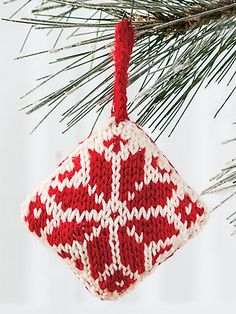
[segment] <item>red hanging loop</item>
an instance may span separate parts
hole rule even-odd
[[[128,67],[134,44],[134,30],[129,19],[123,19],[120,23],[116,25],[115,34],[115,44],[113,56],[114,56],[115,70],[114,93],[113,103],[112,114],[115,118],[117,123],[128,119],[127,106],[127,97],[128,75]]]

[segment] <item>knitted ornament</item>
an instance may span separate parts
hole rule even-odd
[[[84,283],[87,288],[102,299],[113,299],[125,293],[141,279],[169,257],[189,239],[198,233],[207,220],[208,214],[207,208],[197,194],[188,187],[174,168],[154,143],[140,127],[129,120],[126,108],[127,99],[126,92],[128,77],[127,71],[134,40],[134,32],[129,20],[124,19],[116,26],[114,55],[115,69],[114,99],[113,103],[112,116],[105,126],[78,145],[75,149],[58,167],[54,174],[35,191],[28,199],[23,206],[23,216],[28,229],[49,246],[71,267],[73,271]]]

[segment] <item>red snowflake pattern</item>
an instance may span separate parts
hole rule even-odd
[[[49,244],[72,268],[74,272],[85,284],[89,290],[103,299],[115,298],[125,292],[154,268],[168,258],[190,238],[198,232],[207,219],[207,209],[201,200],[183,181],[173,167],[144,132],[133,123],[127,120],[116,125],[113,118],[103,130],[92,135],[78,146],[74,152],[60,164],[56,172],[51,179],[42,184],[23,206],[24,219],[30,231],[35,233],[41,240]]]

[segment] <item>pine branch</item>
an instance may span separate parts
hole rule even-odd
[[[213,211],[215,210],[236,196],[236,158],[232,158],[226,165],[218,174],[211,179],[212,185],[204,191],[203,192],[202,194],[208,194],[225,191],[223,192],[228,192],[228,196],[222,201],[214,208],[213,207]],[[232,235],[236,234],[236,210],[227,218],[234,229]],[[236,141],[236,137],[232,139],[224,142],[223,144],[231,143]]]
[[[236,58],[235,49],[236,1],[203,0],[173,1],[142,0],[137,1],[127,0],[103,2],[99,1],[59,0],[46,0],[36,7],[33,1],[23,3],[22,9],[30,5],[33,17],[9,19],[14,22],[28,24],[32,27],[30,32],[35,29],[43,29],[52,31],[67,32],[69,40],[73,39],[74,43],[51,49],[47,51],[33,52],[20,58],[47,53],[56,56],[56,51],[62,55],[53,62],[61,66],[60,70],[40,80],[37,86],[26,94],[25,97],[50,81],[60,80],[64,73],[71,73],[71,77],[65,85],[47,95],[38,101],[22,108],[29,114],[45,106],[49,107],[47,116],[53,112],[58,106],[63,106],[64,99],[72,93],[78,93],[86,87],[89,92],[63,113],[61,121],[66,121],[66,131],[76,124],[90,112],[96,110],[99,116],[112,99],[113,83],[113,63],[110,53],[113,43],[114,25],[125,16],[130,16],[136,29],[136,43],[130,66],[130,85],[139,82],[139,93],[129,102],[129,112],[138,114],[138,122],[143,126],[147,124],[153,131],[159,130],[158,136],[169,127],[171,134],[190,105],[194,97],[203,84],[207,86],[214,81],[220,84],[230,69],[234,67]],[[80,70],[82,66],[93,62],[93,66],[79,76],[73,74],[74,69]],[[234,91],[233,81],[235,77],[235,72],[227,83],[232,86],[232,91],[223,104],[219,108],[221,110]],[[56,41],[57,46],[60,41],[60,37]],[[91,44],[95,46],[91,52]],[[95,90],[93,82],[97,84]],[[85,34],[87,39],[82,39]]]

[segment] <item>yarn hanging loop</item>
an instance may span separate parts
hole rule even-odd
[[[130,19],[124,19],[116,25],[115,34],[115,41],[114,50],[113,54],[115,67],[114,78],[114,92],[112,112],[112,116],[114,116],[117,123],[128,119],[127,106],[127,97],[128,75],[128,71],[129,63],[131,56],[134,44],[134,29],[131,23]]]

